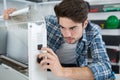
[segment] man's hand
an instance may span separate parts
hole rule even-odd
[[[10,16],[9,15],[15,11],[17,10],[14,8],[10,8],[6,10],[5,9],[3,16],[4,14],[4,19],[6,19],[6,20],[10,18]]]
[[[60,77],[64,75],[64,74],[63,70],[64,72],[63,68],[64,69],[61,65],[57,56],[53,51],[52,49],[48,48],[44,48],[40,49],[47,52],[45,53],[41,53],[37,56],[39,56],[39,58],[43,58],[43,59],[40,63],[41,66],[43,70],[49,69],[56,75]]]
[[[40,63],[41,66],[43,70],[50,69],[52,72],[53,73],[57,76],[60,77],[68,78],[72,79],[83,80],[94,80],[94,78],[93,74],[89,68],[87,67],[72,67],[74,68],[66,67],[67,68],[62,67],[57,56],[53,51],[52,49],[48,48],[43,48],[40,50],[46,51],[46,53],[41,53],[37,56],[40,58],[43,58],[41,62]]]

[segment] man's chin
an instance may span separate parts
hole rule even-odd
[[[70,39],[64,38],[65,42],[69,44],[73,44],[77,42],[78,41],[74,39]]]
[[[66,41],[66,43],[71,44],[73,44],[77,42],[75,41]]]

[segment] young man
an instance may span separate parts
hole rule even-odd
[[[60,77],[71,78],[79,80],[106,80],[110,78],[112,74],[111,66],[105,47],[105,45],[102,39],[99,26],[92,23],[88,22],[88,8],[86,2],[83,0],[63,0],[62,2],[54,7],[55,12],[56,16],[51,15],[46,17],[47,34],[48,42],[48,48],[42,48],[42,50],[46,50],[47,52],[44,54],[38,54],[39,58],[43,58],[43,59],[40,64],[41,66],[44,70],[49,69],[56,75]],[[90,48],[92,59],[92,61],[89,65],[88,62],[87,57],[89,53],[88,52],[88,48]],[[9,18],[9,13],[10,13],[15,10],[13,9],[6,11],[4,18],[7,19]],[[47,59],[45,58],[42,57],[47,57]]]

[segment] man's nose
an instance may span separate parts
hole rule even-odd
[[[65,36],[67,37],[71,37],[71,32],[68,30],[65,31]]]

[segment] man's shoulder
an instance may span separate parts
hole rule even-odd
[[[90,40],[96,35],[102,34],[101,33],[101,27],[98,25],[94,23],[92,23],[90,22],[86,28],[85,30],[87,39]]]
[[[99,25],[95,24],[90,22],[87,26],[85,30],[85,34],[86,38],[89,43],[87,44],[90,44],[92,40],[96,38],[95,36],[100,35],[101,35],[101,29]]]
[[[86,31],[97,31],[101,30],[101,27],[98,25],[94,23],[90,22],[89,22],[86,28]]]
[[[54,15],[47,15],[49,16],[45,16],[45,19],[46,23],[57,24],[58,22],[58,20],[56,16]]]

